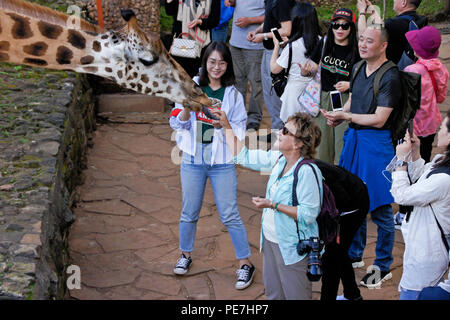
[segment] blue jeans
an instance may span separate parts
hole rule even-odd
[[[409,290],[402,288],[401,289],[399,300],[418,300],[418,297],[421,292],[422,291],[410,290]]]
[[[392,209],[391,205],[384,205],[377,208],[371,212],[372,221],[377,225],[377,229],[376,258],[373,264],[379,267],[381,271],[389,271],[393,260],[392,252],[395,238],[395,229]],[[355,236],[348,252],[350,259],[355,260],[361,259],[366,245],[367,229],[367,220],[365,219]]]
[[[228,24],[226,24],[226,25],[212,29],[211,36],[211,40],[213,41],[217,41],[226,43],[228,34]]]
[[[246,230],[239,214],[237,200],[237,181],[235,168],[234,164],[218,164],[214,165],[200,164],[191,164],[183,162],[180,168],[180,172],[182,188],[182,211],[179,225],[180,249],[183,252],[192,252],[194,248],[194,242],[196,233],[196,229],[202,205],[207,178],[210,178],[211,184],[220,218],[222,223],[226,226],[234,247],[236,256],[238,260],[248,258],[251,254]]]
[[[261,77],[263,93],[264,97],[265,105],[270,115],[271,119],[271,128],[277,130],[282,128],[284,124],[280,118],[280,112],[282,103],[280,99],[272,88],[272,79],[270,75],[270,62],[273,50],[264,49],[261,64]]]
[[[443,289],[439,286],[434,286],[436,287],[427,287],[423,289],[420,293],[418,297],[418,300],[445,300],[450,301],[450,292],[447,291]]]

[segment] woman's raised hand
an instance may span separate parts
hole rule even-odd
[[[211,110],[211,113],[216,116],[220,120],[212,120],[213,127],[220,128],[222,127],[226,129],[231,129],[231,126],[228,119],[226,113],[223,111],[218,109],[215,109]]]
[[[271,208],[272,204],[272,201],[266,198],[258,197],[252,197],[252,202],[254,203],[256,207],[260,209],[267,208]]]

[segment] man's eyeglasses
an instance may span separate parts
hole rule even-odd
[[[331,25],[334,30],[338,30],[340,26],[343,30],[348,30],[350,28],[350,24],[348,23],[340,24],[335,22],[334,21]]]
[[[291,133],[286,127],[285,124],[281,130],[282,134],[285,135],[290,135],[294,137],[295,137],[295,134]]]
[[[208,66],[212,67],[216,66],[220,68],[221,69],[223,69],[227,67],[227,62],[225,61],[218,61],[210,59],[208,59],[207,62]]]

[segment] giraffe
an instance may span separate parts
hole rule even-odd
[[[69,16],[46,7],[20,0],[0,0],[0,61],[58,70],[70,70],[75,72],[92,74],[112,80],[121,86],[143,94],[162,97],[184,105],[195,111],[205,110],[211,103],[209,98],[184,70],[168,53],[158,36],[152,34],[148,36],[140,29],[133,11],[129,9],[121,10],[122,17],[127,22],[121,30],[104,30],[79,18],[79,24],[69,23]]]

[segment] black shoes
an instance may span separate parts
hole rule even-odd
[[[189,269],[192,264],[192,260],[191,257],[187,258],[186,257],[183,253],[177,261],[176,265],[173,270],[174,273],[178,275],[183,275],[187,273]]]
[[[255,269],[254,265],[249,266],[245,264],[241,268],[237,270],[237,281],[235,285],[235,289],[241,290],[247,288],[252,282],[254,276],[255,270]]]

